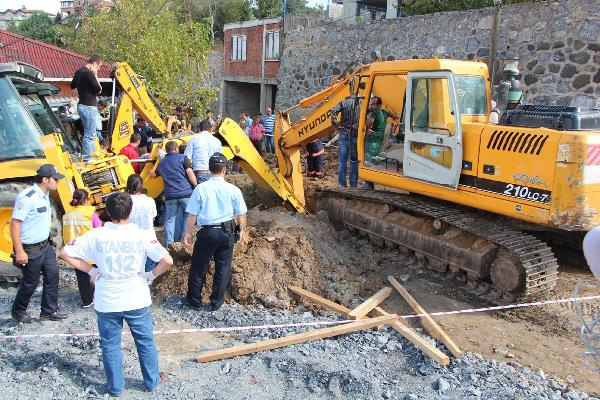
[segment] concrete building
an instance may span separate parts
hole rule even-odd
[[[93,6],[112,7],[113,3],[111,0],[61,0],[61,14],[64,18],[84,11]]]
[[[397,18],[398,0],[333,0],[333,3],[344,5],[341,18],[346,20],[351,21],[356,17],[361,16],[366,19],[371,20],[384,19],[393,19]]]
[[[272,18],[224,24],[224,70],[223,83],[221,95],[220,112],[223,116],[228,116],[237,121],[241,111],[252,113],[263,112],[268,107],[274,107],[277,92],[279,63],[281,44],[280,40],[281,18]]]
[[[47,14],[51,17],[55,16],[42,10],[38,10],[28,9],[24,6],[19,9],[8,9],[0,12],[0,29],[7,29],[12,21],[17,25],[23,20],[27,19],[32,15],[36,13],[40,13]]]

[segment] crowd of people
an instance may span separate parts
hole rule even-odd
[[[127,180],[126,191],[110,194],[105,200],[107,222],[103,222],[91,202],[89,193],[82,189],[74,189],[70,208],[63,214],[63,235],[65,244],[58,256],[75,269],[83,308],[95,308],[109,395],[117,396],[125,389],[120,344],[123,321],[127,322],[136,345],[145,386],[152,391],[166,378],[159,370],[157,352],[153,337],[150,286],[155,278],[169,269],[174,262],[165,247],[180,240],[194,249],[188,280],[188,293],[182,303],[195,310],[216,311],[222,306],[231,275],[231,260],[235,243],[241,239],[246,223],[246,206],[240,189],[224,180],[228,161],[222,153],[221,144],[211,133],[212,122],[207,119],[194,126],[195,134],[184,149],[174,140],[166,143],[164,155],[150,176],[161,177],[164,183],[165,212],[164,221],[164,241],[158,241],[154,227],[157,210],[155,200],[148,196],[138,169]],[[61,321],[68,316],[58,310],[59,272],[51,236],[51,213],[50,194],[64,177],[52,164],[44,164],[37,172],[34,184],[18,194],[14,205],[10,228],[14,249],[14,265],[21,269],[23,274],[11,311],[12,318],[21,324],[34,321],[26,310],[42,275],[43,284],[40,320]],[[200,295],[211,258],[215,261],[216,270],[209,304],[202,304]],[[131,158],[140,156],[141,134],[135,131],[123,153]]]

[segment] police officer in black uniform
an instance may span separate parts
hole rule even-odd
[[[231,262],[234,245],[241,237],[246,221],[247,208],[239,188],[225,181],[225,177],[227,160],[223,154],[216,152],[209,158],[209,170],[212,177],[196,186],[187,205],[186,211],[189,215],[184,240],[185,245],[191,246],[191,229],[196,224],[200,227],[194,247],[188,278],[188,292],[187,297],[184,301],[189,308],[198,309],[202,306],[200,295],[204,283],[210,260],[214,257],[215,267],[215,272],[212,289],[210,311],[216,311],[221,307],[224,301],[224,294],[229,284],[231,273]]]
[[[15,252],[14,259],[14,264],[22,269],[23,276],[15,299],[13,303],[11,315],[16,321],[26,323],[32,322],[32,318],[27,314],[27,308],[31,297],[38,285],[40,275],[43,274],[43,286],[40,319],[57,321],[66,318],[66,315],[58,313],[58,295],[59,273],[56,261],[56,255],[50,241],[51,211],[49,193],[57,188],[58,181],[65,177],[51,164],[44,164],[38,169],[34,184],[18,194],[15,201],[10,226],[10,232]]]

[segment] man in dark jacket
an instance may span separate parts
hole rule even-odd
[[[98,114],[97,108],[97,100],[96,96],[101,93],[102,89],[98,77],[98,71],[102,64],[100,56],[96,55],[92,55],[87,64],[76,71],[71,82],[71,89],[77,89],[79,102],[76,108],[83,125],[82,148],[81,153],[84,160],[89,159],[94,151],[94,141],[96,134]]]
[[[357,145],[358,123],[362,100],[355,96],[349,96],[335,107],[332,111],[331,121],[333,126],[337,128],[338,132],[339,149],[338,182],[341,187],[347,187],[346,175],[348,160],[350,158],[350,171],[349,178],[351,187],[356,187],[358,183],[358,160]],[[339,124],[338,122],[338,113],[341,117]]]
[[[173,141],[169,141],[166,145],[167,154],[159,163],[156,169],[155,175],[163,177],[164,185],[165,207],[164,232],[164,238],[167,245],[183,239],[187,218],[185,218],[185,212],[187,204],[195,186],[197,185],[197,180],[193,170],[191,161],[184,155],[179,153],[179,148],[177,142]]]

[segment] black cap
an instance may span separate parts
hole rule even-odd
[[[55,166],[52,164],[43,164],[37,171],[37,176],[40,177],[52,177],[57,180],[63,179],[65,177],[64,175],[59,173]]]
[[[221,153],[220,152],[216,152],[210,157],[209,162],[209,168],[213,166],[226,164],[227,160],[225,156]]]

